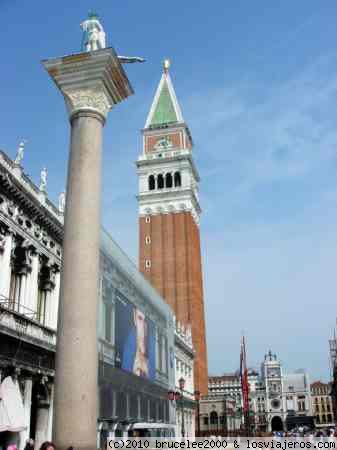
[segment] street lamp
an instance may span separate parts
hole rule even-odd
[[[197,437],[200,437],[200,402],[200,391],[195,390],[197,391],[194,392],[196,403],[197,401]]]
[[[185,436],[185,431],[184,412],[184,404],[183,393],[185,385],[185,379],[182,377],[181,377],[178,382],[179,382],[179,386],[181,393],[181,407],[182,417],[181,428],[181,432],[183,439]]]

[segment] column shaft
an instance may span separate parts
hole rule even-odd
[[[23,313],[23,314],[27,313],[27,310],[25,309],[26,305],[25,301],[26,295],[27,278],[28,276],[27,274],[23,274],[22,276],[21,274],[21,283],[19,296],[17,302],[18,300],[18,312]]]
[[[38,254],[34,254],[31,256],[32,260],[32,268],[31,272],[29,276],[28,286],[27,299],[26,303],[28,308],[33,311],[35,312],[37,311],[38,289],[38,274],[39,262],[39,258]]]
[[[0,276],[0,295],[6,297],[4,298],[9,298],[11,271],[10,260],[11,256],[12,242],[12,233],[6,236],[6,241],[3,253],[0,256],[1,267]]]
[[[25,446],[26,440],[30,438],[30,428],[31,408],[32,386],[32,379],[29,378],[25,380],[25,384],[23,400],[24,409],[24,413],[26,429],[20,432],[20,450],[23,450],[24,446]]]
[[[57,350],[56,359],[55,408],[54,439],[58,450],[62,450],[72,445],[79,450],[92,450],[96,448],[97,417],[97,373],[98,369],[97,340],[97,309],[100,231],[100,199],[101,187],[100,182],[102,131],[103,119],[98,113],[82,111],[72,118],[70,157],[68,169],[67,194],[63,249],[63,262],[61,288]]]
[[[57,327],[57,321],[58,309],[60,290],[60,274],[58,271],[55,276],[55,287],[52,293],[51,304],[51,312],[50,323],[47,325],[55,330]]]
[[[48,437],[48,425],[49,419],[50,407],[46,405],[47,406],[38,407],[37,412],[36,424],[35,437],[35,445],[37,449],[41,446],[43,442],[47,441]]]

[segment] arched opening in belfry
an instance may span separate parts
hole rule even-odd
[[[154,175],[150,175],[148,179],[148,182],[149,190],[154,190],[155,188],[155,179]]]
[[[181,176],[180,172],[175,172],[174,177],[174,183],[175,187],[180,187],[181,185]]]
[[[164,187],[164,178],[162,174],[159,174],[157,179],[157,183],[158,189],[163,189]]]
[[[272,418],[271,425],[272,431],[283,431],[283,423],[281,417],[277,416],[275,416]]]
[[[210,414],[210,425],[212,429],[218,429],[218,424],[219,426],[218,419],[218,413],[216,411],[212,411]]]
[[[165,182],[166,188],[172,188],[173,182],[171,173],[167,173],[165,178]]]

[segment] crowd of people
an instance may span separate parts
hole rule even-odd
[[[307,427],[299,427],[289,431],[277,431],[272,434],[276,437],[306,437],[313,438],[328,437],[332,437],[337,438],[337,428],[330,428],[314,430]]]
[[[49,441],[45,441],[40,447],[39,450],[56,450],[55,444],[54,443]],[[24,450],[33,450],[35,449],[34,440],[32,439],[28,439],[24,448]],[[6,450],[18,450],[18,448],[16,444],[12,444],[8,445]],[[74,450],[74,448],[75,447],[71,446],[66,450]]]

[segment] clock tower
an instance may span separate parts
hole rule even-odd
[[[189,129],[184,120],[173,86],[169,72],[170,63],[166,59],[160,81],[142,133],[143,139],[143,147],[137,163],[139,182],[139,269],[172,308],[179,323],[192,326],[192,340],[196,352],[194,373],[195,377],[195,389],[200,391],[202,395],[207,394],[208,380],[203,291],[199,220],[201,211],[199,203],[198,188],[200,178],[192,156],[193,140]]]

